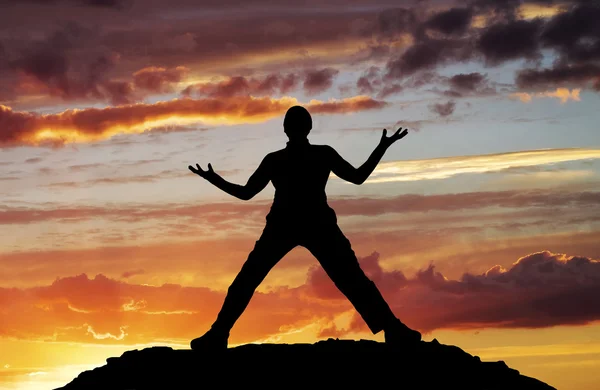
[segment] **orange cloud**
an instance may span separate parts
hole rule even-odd
[[[531,102],[533,98],[555,98],[560,100],[562,104],[566,103],[570,100],[575,101],[581,101],[580,95],[581,89],[574,89],[570,90],[567,88],[557,88],[556,91],[550,91],[534,93],[519,92],[510,95],[511,99],[512,98],[518,99],[525,103]]]
[[[383,270],[378,252],[360,259],[361,267],[378,286],[396,314],[409,325],[425,332],[445,328],[458,329],[492,327],[533,328],[569,324],[583,324],[600,319],[600,308],[592,298],[600,293],[600,260],[541,251],[522,257],[506,269],[496,266],[481,274],[466,273],[458,280],[452,280],[437,272],[432,264],[409,278],[398,270]],[[205,330],[214,319],[223,301],[224,293],[201,287],[186,287],[174,284],[155,286],[124,283],[99,275],[91,279],[83,275],[59,278],[48,286],[19,289],[0,288],[0,333],[10,337],[64,341],[114,343],[145,343],[168,339],[184,340],[193,338]],[[323,332],[343,334],[349,331],[363,331],[365,326],[357,314],[348,329],[332,329],[331,320],[353,308],[319,266],[309,268],[304,284],[294,288],[282,287],[267,293],[257,292],[232,333],[232,342],[247,342],[265,338],[312,323],[323,323]]]
[[[43,115],[29,112],[15,112],[9,107],[0,105],[0,121],[5,129],[0,136],[0,145],[59,145],[75,142],[88,142],[106,139],[120,133],[140,133],[157,128],[164,128],[176,130],[178,126],[193,123],[223,124],[256,123],[268,120],[282,115],[290,106],[300,104],[295,98],[289,97],[274,99],[266,97],[256,98],[248,96],[234,96],[226,99],[194,99],[186,98],[159,102],[152,104],[144,103],[102,108],[71,109],[60,113]],[[327,102],[312,100],[306,106],[311,112],[326,114],[343,113],[382,108],[388,104],[383,101],[378,101],[366,96],[357,96],[339,100],[333,99]]]
[[[173,85],[182,81],[186,77],[190,70],[190,69],[184,66],[176,66],[178,67],[168,69],[163,67],[156,67],[152,66],[140,69],[133,74],[133,82],[137,88],[139,88],[156,93],[167,93],[174,92]]]

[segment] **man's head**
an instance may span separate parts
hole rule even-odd
[[[303,106],[293,106],[286,112],[283,124],[284,128],[284,131],[290,140],[298,140],[306,138],[312,128],[312,119],[308,111]]]

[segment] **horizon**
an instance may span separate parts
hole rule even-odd
[[[250,201],[237,200],[188,170],[188,165],[212,168],[225,179],[243,186],[267,154],[286,147],[283,118],[289,106],[305,106],[312,116],[311,145],[329,145],[356,168],[365,162],[387,128],[388,137],[401,127],[409,133],[391,146],[363,185],[349,184],[331,173],[326,196],[364,271],[376,284],[398,318],[430,340],[459,347],[485,361],[504,360],[508,366],[560,389],[594,390],[600,383],[600,238],[600,110],[600,6],[577,0],[537,0],[315,1],[293,4],[145,0],[58,0],[46,3],[12,1],[0,3],[0,348],[0,390],[62,387],[82,372],[126,351],[159,344],[188,350],[190,341],[207,331],[222,304],[225,293],[262,232],[275,190],[271,183]],[[273,268],[232,330],[229,347],[251,343],[312,343],[332,337],[383,341],[383,332],[373,335],[347,299],[338,291],[308,250],[297,246]]]

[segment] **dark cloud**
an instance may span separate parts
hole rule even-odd
[[[377,93],[377,98],[382,99],[383,99],[392,95],[397,94],[403,91],[404,87],[398,84],[391,84],[387,85],[384,85],[382,89]]]
[[[402,92],[404,88],[402,85],[395,83],[390,80],[384,80],[384,78],[379,67],[371,66],[359,78],[356,83],[356,88],[358,93],[361,94],[375,95],[378,99],[383,99],[391,95]]]
[[[398,57],[389,61],[386,66],[387,73],[385,78],[390,79],[404,78],[420,71],[430,69],[447,62],[466,61],[473,55],[469,39],[425,39],[425,40],[414,44]]]
[[[129,2],[126,0],[75,0],[83,4],[100,7],[115,8],[120,8]]]
[[[300,76],[294,73],[283,74],[269,74],[263,77],[250,77],[238,76],[230,77],[218,82],[209,82],[193,84],[185,88],[181,93],[185,96],[197,95],[218,98],[225,98],[235,96],[268,96],[276,94],[285,94],[295,89],[299,84],[301,79]]]
[[[420,20],[414,9],[402,8],[395,8],[393,9],[388,9],[378,14],[377,21],[378,31],[384,36],[395,36],[400,33],[414,32],[419,26]]]
[[[541,48],[546,48],[560,56],[560,66],[575,66],[600,59],[600,42],[597,6],[588,2],[560,1],[565,11],[553,17],[522,21],[517,11],[523,3],[551,4],[543,1],[478,0],[453,8],[432,8],[428,2],[419,2],[408,8],[390,8],[388,3],[357,0],[351,2],[352,12],[347,12],[345,7],[330,8],[324,13],[309,5],[302,13],[283,5],[268,12],[260,0],[249,4],[242,18],[226,9],[236,9],[234,1],[212,2],[202,5],[218,11],[205,18],[196,3],[186,0],[173,0],[169,6],[156,0],[131,2],[127,12],[113,12],[126,3],[118,1],[68,0],[52,2],[52,10],[62,17],[54,23],[44,19],[46,8],[39,2],[11,2],[0,16],[0,23],[9,34],[4,34],[0,47],[5,59],[0,58],[0,101],[11,101],[20,96],[47,96],[46,104],[56,98],[63,100],[120,104],[137,102],[154,93],[175,92],[172,87],[183,80],[178,67],[188,68],[193,75],[201,70],[233,84],[213,88],[216,97],[220,87],[224,95],[284,93],[302,85],[307,94],[322,93],[332,86],[340,65],[385,62],[383,79],[390,80],[407,78],[443,65],[482,58],[488,66],[496,66],[510,60],[538,60]],[[410,86],[386,82],[376,86],[373,78],[362,78],[356,88],[381,99]],[[350,43],[361,50],[351,54],[333,53],[336,47],[347,47]],[[471,27],[474,16],[487,20],[485,27]],[[280,69],[291,69],[289,79],[281,80]],[[241,76],[255,73],[272,73],[264,78]],[[77,3],[104,7],[96,9],[81,6],[73,7]],[[248,65],[248,58],[260,59],[253,65]],[[456,88],[446,94],[458,97]],[[315,54],[313,47],[326,54]],[[332,54],[322,50],[331,47]],[[297,70],[313,68],[306,73]],[[193,87],[185,92],[195,94]]]
[[[480,87],[484,83],[486,79],[486,75],[476,72],[472,73],[466,74],[458,74],[453,76],[449,79],[449,83],[452,88],[458,90],[473,91]]]
[[[304,78],[303,86],[306,93],[310,95],[317,94],[325,91],[331,87],[333,83],[335,77],[339,72],[338,70],[331,68],[325,68],[318,70],[312,70],[305,73]]]
[[[588,84],[592,84],[593,88],[600,91],[600,66],[593,64],[581,64],[583,65],[563,66],[559,65],[553,68],[541,69],[526,69],[518,72],[516,82],[518,87],[524,89],[545,89],[549,86],[564,87],[571,87],[584,86]]]
[[[103,83],[99,86],[99,90],[102,91],[102,100],[106,100],[115,105],[123,105],[135,103],[137,101],[141,100],[142,96],[138,94],[133,84],[129,82],[113,81],[108,81]]]
[[[360,94],[372,94],[375,92],[375,88],[372,83],[367,76],[362,76],[357,80],[356,85],[357,88]]]
[[[484,327],[515,328],[540,328],[561,325],[583,325],[600,319],[600,307],[593,298],[600,293],[600,262],[589,258],[541,251],[524,256],[513,263],[509,269],[496,265],[482,274],[465,273],[460,280],[448,279],[431,265],[408,279],[401,271],[382,271],[379,265],[379,253],[361,259],[361,266],[377,285],[397,316],[410,326],[426,333],[438,329],[478,329]],[[343,299],[320,268],[315,268],[306,282],[312,293],[324,299]],[[328,324],[326,331],[341,338],[351,331],[366,331],[366,325],[356,313],[349,329],[334,329]]]
[[[504,22],[516,19],[519,7],[526,2],[535,4],[536,0],[475,0],[471,2],[476,14],[485,15],[487,19],[493,22]]]
[[[440,116],[444,117],[452,115],[454,112],[456,104],[454,101],[449,101],[446,103],[436,103],[429,106],[430,110]]]
[[[182,81],[189,71],[189,68],[182,66],[168,69],[157,67],[149,67],[141,69],[133,74],[133,84],[138,88],[157,93],[168,93],[174,91],[173,85]]]
[[[591,4],[594,2],[587,2],[573,7],[566,12],[558,14],[547,23],[541,35],[541,41],[545,47],[555,48],[564,56],[564,60],[580,62],[600,59],[600,22],[600,4]]]
[[[74,22],[68,22],[42,40],[34,42],[14,55],[9,62],[10,68],[22,77],[17,77],[21,82],[15,87],[25,94],[29,93],[34,95],[45,94],[67,100],[95,100],[108,101],[114,104],[128,103],[137,100],[133,95],[133,87],[127,82],[108,80],[108,73],[115,68],[119,60],[119,56],[112,53],[100,50],[91,50],[87,56],[78,56],[74,54],[80,46],[85,46],[86,42],[92,40],[95,34],[92,30]]]
[[[448,10],[440,12],[431,17],[425,24],[426,27],[450,36],[454,34],[462,35],[469,29],[473,14],[473,10],[470,8],[452,8]]]
[[[37,4],[49,5],[63,3],[77,5],[97,7],[104,8],[112,8],[121,9],[126,5],[130,4],[132,0],[2,0],[0,2],[0,6],[7,6],[30,3]]]
[[[492,25],[483,32],[477,42],[477,49],[482,53],[487,64],[492,65],[497,65],[509,60],[514,60],[523,58],[531,60],[540,58],[539,47],[539,34],[542,24],[541,20],[535,19],[531,21],[523,20],[513,21]]]
[[[476,72],[466,74],[458,74],[444,80],[443,82],[448,84],[450,88],[442,93],[445,96],[453,98],[460,98],[472,96],[488,96],[496,93],[496,89],[490,85],[487,75]]]
[[[110,74],[119,64],[120,58],[119,54],[106,52],[88,57],[74,55],[86,41],[93,39],[94,35],[90,30],[75,23],[71,22],[41,41],[22,51],[10,64],[13,70],[25,77],[17,88],[23,92],[38,95],[42,93],[69,101],[80,100],[105,101],[115,105],[134,103],[141,100],[150,93],[162,93],[173,92],[173,85],[181,81],[190,69],[180,66],[172,68],[148,67],[138,70],[127,80],[112,80]]]
[[[359,93],[364,94],[373,94],[382,85],[381,74],[381,69],[376,66],[370,66],[367,70],[363,72],[362,76],[357,80],[356,86]]]

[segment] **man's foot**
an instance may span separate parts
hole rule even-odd
[[[219,351],[226,350],[227,348],[229,333],[227,332],[219,332],[212,328],[201,336],[191,341],[190,345],[192,350],[205,351]]]
[[[398,319],[390,326],[384,330],[385,334],[385,343],[389,345],[401,347],[413,347],[417,345],[421,340],[421,335],[418,331],[411,329],[399,320]]]

